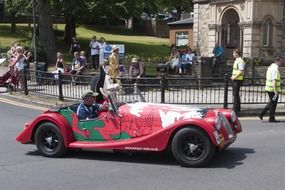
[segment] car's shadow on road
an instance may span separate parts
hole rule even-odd
[[[254,149],[246,148],[232,148],[230,147],[225,150],[218,152],[214,157],[212,161],[208,166],[210,168],[225,168],[230,169],[243,164],[244,160],[247,158],[247,154],[251,154],[255,153],[255,151]]]
[[[73,158],[77,159],[88,160],[104,161],[119,162],[138,163],[143,164],[168,165],[174,165],[179,166],[178,162],[175,159],[172,155],[170,151],[160,152],[159,153],[155,152],[149,152],[145,153],[137,152],[109,152],[93,151],[89,151],[83,150],[85,151],[71,151],[62,159],[69,159]],[[229,148],[225,150],[217,153],[209,164],[203,168],[225,168],[230,169],[243,164],[243,162],[246,158],[248,154],[256,153],[253,149],[243,148]],[[41,156],[37,150],[32,152],[28,152],[27,155],[37,156]]]

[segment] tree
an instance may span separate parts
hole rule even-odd
[[[179,20],[181,19],[181,15],[183,12],[184,11],[192,11],[193,9],[193,0],[158,0],[160,5],[168,10],[173,11],[171,10],[176,9],[177,13],[177,19]]]
[[[22,0],[6,0],[5,5],[5,7],[9,13],[11,17],[11,32],[16,32],[16,22],[17,18],[19,15],[24,13],[26,9],[31,7],[31,3],[30,1]]]
[[[42,47],[46,57],[46,64],[45,66],[47,69],[48,65],[55,63],[56,59],[56,50],[55,39],[53,30],[51,17],[50,12],[50,7],[49,0],[38,0],[38,14],[39,18],[38,22],[39,28],[39,36],[40,46]]]

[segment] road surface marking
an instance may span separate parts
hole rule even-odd
[[[0,102],[1,102],[17,106],[22,107],[33,109],[44,111],[48,109],[49,108],[33,105],[25,103],[18,102],[11,100],[3,98],[0,97]]]

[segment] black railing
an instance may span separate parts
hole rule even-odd
[[[148,102],[159,103],[182,104],[210,104],[221,105],[221,107],[227,108],[229,104],[233,104],[232,88],[231,81],[227,75],[223,78],[215,78],[211,77],[199,78],[192,78],[184,76],[173,77],[169,76],[165,77],[164,75],[157,77],[147,77],[135,79],[127,77],[121,78],[122,88],[117,96],[123,101],[131,101],[136,100],[139,96],[144,98]],[[38,71],[37,72],[31,71],[25,71],[25,80],[23,90],[25,94],[32,93],[41,94],[58,97],[59,100],[69,99],[70,100],[78,100],[84,91],[90,89],[90,82],[93,76],[87,75],[83,75],[79,76],[76,85],[71,84],[71,75],[63,74],[59,73],[57,74]],[[265,78],[245,78],[243,85],[240,91],[241,100],[242,104],[263,104],[267,103],[268,99],[267,95],[264,91],[265,82]],[[285,103],[285,95],[281,93],[279,99],[279,103]]]

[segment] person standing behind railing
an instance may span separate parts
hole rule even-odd
[[[277,105],[279,94],[281,92],[281,88],[280,77],[279,67],[282,63],[283,62],[283,58],[281,56],[277,56],[275,59],[275,62],[270,65],[267,70],[266,75],[266,82],[265,91],[266,91],[268,95],[270,100],[269,101],[262,111],[259,113],[258,114],[259,118],[262,120],[265,113],[269,110],[269,122],[281,122],[275,119],[275,113]]]
[[[109,68],[108,73],[114,84],[115,83],[120,83],[119,78],[118,80],[119,74],[119,48],[117,46],[113,45],[112,49],[112,53],[109,57]]]
[[[89,46],[91,50],[91,60],[93,69],[99,69],[99,49],[100,51],[99,42],[98,43],[97,39],[95,35],[92,37],[92,41],[91,39]]]
[[[213,58],[212,69],[212,73],[215,74],[216,74],[217,70],[217,65],[221,63],[223,54],[224,54],[224,49],[217,43],[216,43],[214,48],[213,51],[214,56]]]
[[[240,93],[240,88],[243,82],[244,76],[245,63],[243,59],[241,57],[241,51],[238,47],[237,49],[235,49],[233,53],[233,57],[235,58],[235,61],[233,65],[232,75],[231,78],[233,86],[233,110],[237,113],[241,111],[241,105],[240,96],[239,91]]]
[[[105,64],[104,63],[104,51],[107,44],[104,37],[101,37],[99,41],[99,50],[100,48],[99,53],[99,65]]]
[[[77,37],[73,37],[72,39],[72,43],[71,44],[69,53],[72,55],[74,55],[74,54],[77,50],[79,53],[80,49],[80,45],[76,38]]]

